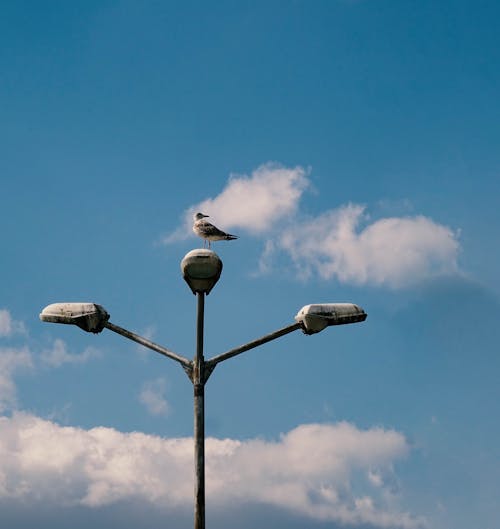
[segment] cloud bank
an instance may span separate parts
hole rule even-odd
[[[400,288],[437,275],[458,272],[457,260],[460,248],[458,233],[426,216],[380,218],[370,222],[366,207],[358,204],[339,205],[313,217],[304,215],[300,210],[300,201],[304,192],[310,185],[309,172],[301,167],[288,168],[275,164],[265,164],[256,169],[250,176],[231,176],[226,186],[219,195],[192,206],[185,211],[182,226],[164,239],[165,244],[191,236],[192,214],[198,211],[209,214],[222,229],[233,230],[264,239],[264,248],[259,261],[260,273],[272,273],[280,256],[292,262],[299,278],[306,279],[317,277],[326,280],[336,280],[343,283],[384,286],[391,288]]]
[[[414,529],[425,526],[425,522],[397,509],[397,496],[394,492],[394,462],[408,455],[409,447],[401,433],[379,428],[361,430],[347,423],[332,424],[310,424],[299,426],[274,441],[254,439],[244,441],[209,438],[206,444],[207,468],[207,501],[216,507],[257,503],[272,506],[322,521],[333,521],[351,525],[368,524],[383,528],[396,527]],[[140,433],[123,433],[110,428],[99,427],[88,430],[64,426],[27,414],[17,413],[10,417],[0,417],[0,500],[35,500],[57,505],[98,507],[126,500],[141,501],[167,509],[191,506],[193,493],[192,471],[193,446],[191,438],[167,439]]]

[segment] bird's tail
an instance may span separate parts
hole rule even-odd
[[[230,234],[227,234],[225,238],[225,240],[234,240],[239,238],[238,236]]]

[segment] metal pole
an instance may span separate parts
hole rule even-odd
[[[295,323],[264,336],[258,339],[238,347],[216,356],[205,362],[205,371],[210,368],[214,368],[216,364],[264,344],[270,341],[274,340],[294,331],[302,328],[302,323]]]
[[[191,369],[192,363],[186,358],[171,351],[166,348],[155,343],[128,330],[123,328],[108,321],[105,323],[105,327],[112,331],[138,343],[155,351],[180,363],[186,368]]]
[[[205,529],[205,462],[204,451],[205,445],[204,412],[204,387],[205,383],[204,376],[203,339],[204,327],[204,293],[198,291],[197,296],[198,300],[197,309],[197,340],[196,355],[194,359],[193,379],[194,395],[194,433],[195,483],[194,529]]]

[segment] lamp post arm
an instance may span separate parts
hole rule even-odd
[[[123,328],[108,321],[104,324],[106,328],[125,337],[159,353],[180,363],[185,368],[192,371],[192,362],[186,358],[171,351],[149,340]]]
[[[254,348],[281,337],[294,331],[302,328],[302,323],[295,323],[290,325],[266,335],[258,339],[223,353],[212,358],[205,363],[206,369],[208,368],[211,372],[215,367],[219,363]]]

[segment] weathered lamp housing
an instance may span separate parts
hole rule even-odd
[[[221,260],[217,254],[211,250],[205,249],[198,249],[188,252],[181,262],[181,269],[184,279],[194,294],[199,293],[209,294],[219,279],[222,271],[223,265]]]
[[[367,316],[363,309],[357,305],[350,303],[329,303],[325,304],[313,304],[304,306],[295,317],[296,323],[301,323],[303,332],[309,335],[319,332],[329,326],[361,322],[365,320]]]
[[[69,303],[56,303],[49,305],[43,309],[39,316],[41,321],[54,323],[71,324],[76,325],[87,332],[100,333],[104,328],[110,316],[102,306],[93,303],[77,302]]]

